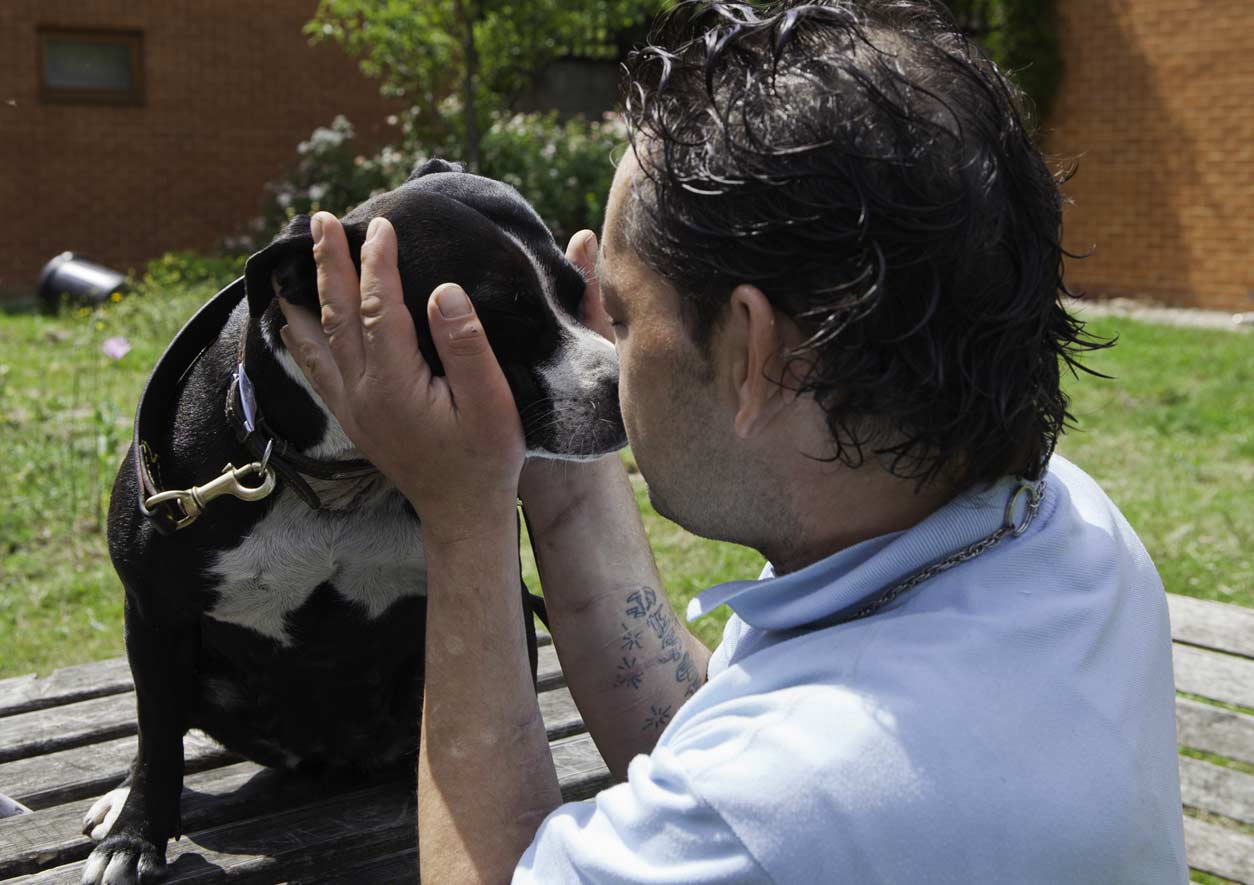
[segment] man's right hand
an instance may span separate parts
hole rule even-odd
[[[603,461],[618,460],[616,453],[594,462],[574,462],[543,458],[527,459],[520,476],[518,492],[531,525],[545,527],[569,511],[578,499],[604,485],[605,466],[597,467]],[[572,237],[566,250],[566,257],[581,270],[586,282],[579,318],[584,325],[611,341],[613,337],[609,319],[602,304],[597,273],[598,245],[595,232],[583,229]]]

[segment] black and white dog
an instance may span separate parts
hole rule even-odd
[[[138,698],[139,747],[128,777],[87,811],[83,831],[99,842],[85,867],[84,882],[125,882],[161,874],[167,840],[179,835],[184,732],[199,727],[228,748],[266,765],[312,771],[357,770],[413,763],[422,696],[425,574],[419,518],[398,491],[357,454],[333,416],[316,397],[277,334],[283,322],[275,296],[315,311],[319,309],[308,217],[298,216],[267,248],[248,259],[238,302],[202,343],[186,343],[195,319],[170,348],[191,354],[185,364],[159,365],[142,400],[135,439],[114,485],[108,531],[112,559],[125,587],[126,644]],[[613,346],[576,319],[585,283],[538,216],[513,188],[435,159],[422,166],[399,188],[371,199],[342,219],[355,262],[371,218],[386,215],[398,231],[400,276],[424,357],[441,372],[427,326],[425,300],[438,283],[457,282],[470,293],[520,409],[529,455],[580,460],[613,451],[626,443],[617,397],[617,362]],[[206,484],[226,463],[259,465],[269,453],[270,461],[243,485],[258,486],[276,470],[274,491],[262,500],[218,499],[158,503],[153,492]],[[527,630],[535,668],[535,638],[530,616],[518,629]]]

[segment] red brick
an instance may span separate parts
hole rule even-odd
[[[1041,142],[1050,155],[1079,158],[1079,172],[1063,189],[1075,201],[1064,212],[1064,246],[1077,253],[1097,244],[1094,257],[1065,263],[1068,285],[1095,295],[1146,295],[1176,304],[1240,310],[1254,310],[1254,172],[1249,145],[1254,144],[1254,67],[1254,3],[1244,0],[1183,5],[1176,0],[1058,0],[1061,45],[1066,71],[1053,112],[1042,128]]]
[[[380,143],[390,135],[385,118],[398,110],[337,46],[311,46],[301,30],[316,9],[316,0],[213,0],[150,0],[126,4],[110,0],[5,0],[0,5],[0,205],[5,207],[0,249],[0,294],[28,294],[43,263],[67,248],[114,267],[129,268],[171,249],[209,249],[261,212],[264,186],[295,163],[297,143],[341,112],[353,122],[366,143]],[[146,101],[140,106],[44,103],[38,97],[36,28],[42,26],[142,30]]]

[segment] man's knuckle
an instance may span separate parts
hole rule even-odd
[[[315,263],[320,266],[328,266],[334,264],[338,260],[339,254],[339,250],[335,248],[329,239],[325,237],[322,240],[314,245],[312,250]]]
[[[325,333],[330,336],[334,336],[344,329],[346,321],[341,311],[329,304],[324,304],[321,311],[321,324]]]
[[[364,321],[371,320],[376,320],[385,313],[389,300],[386,296],[384,285],[378,282],[363,284],[361,291],[360,312]]]

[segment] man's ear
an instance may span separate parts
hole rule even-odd
[[[782,385],[782,355],[785,348],[787,331],[781,325],[781,319],[765,294],[755,286],[743,284],[733,290],[728,307],[729,313],[725,323],[726,343],[732,350],[730,363],[736,408],[734,427],[736,434],[744,439],[753,436],[767,424],[789,400],[788,392]]]

